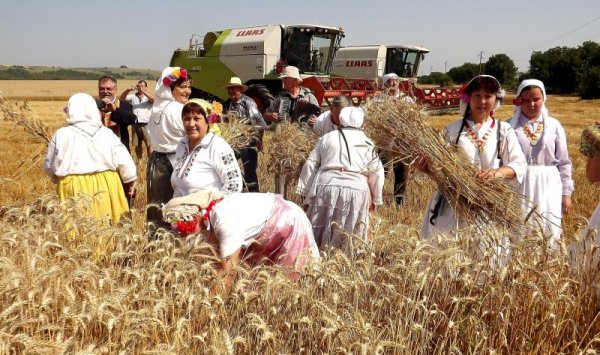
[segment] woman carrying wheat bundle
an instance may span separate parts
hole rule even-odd
[[[370,212],[375,211],[375,206],[383,203],[383,189],[384,177],[382,164],[376,152],[375,146],[362,130],[365,115],[362,109],[354,107],[345,107],[340,112],[338,121],[333,123],[339,128],[321,136],[303,167],[296,191],[306,197],[304,201],[309,219],[312,224],[315,238],[320,248],[339,247],[343,244],[342,233],[357,234],[362,240],[367,241]]]
[[[482,183],[495,179],[503,179],[509,181],[515,188],[522,179],[526,168],[526,162],[513,129],[508,123],[497,120],[492,113],[500,106],[504,93],[499,82],[494,77],[487,75],[481,75],[474,78],[461,89],[460,111],[463,117],[447,126],[444,131],[444,137],[448,143],[461,148],[461,154],[479,169],[473,177]],[[437,191],[428,204],[420,235],[425,239],[464,227],[471,221],[462,220],[441,194]],[[424,154],[416,161],[416,168],[426,173],[429,173],[428,157]]]
[[[514,129],[522,150],[527,160],[528,165],[525,176],[519,190],[526,198],[524,202],[526,212],[535,209],[538,213],[537,218],[530,218],[531,223],[535,226],[541,225],[544,233],[549,237],[548,243],[550,247],[554,247],[555,242],[560,239],[562,215],[567,213],[571,205],[571,196],[574,190],[574,185],[572,177],[572,164],[568,153],[566,135],[561,123],[556,119],[550,116],[545,104],[547,98],[544,85],[540,80],[530,79],[521,82],[519,86],[513,103],[515,107],[513,116],[509,122]]]

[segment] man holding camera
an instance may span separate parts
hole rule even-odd
[[[137,118],[136,123],[132,125],[133,145],[138,159],[141,159],[143,155],[143,145],[145,142],[147,155],[149,157],[151,153],[151,147],[149,135],[146,127],[150,118],[154,99],[154,95],[148,91],[146,80],[139,80],[136,86],[131,86],[121,93],[119,98],[121,102],[129,102],[132,106],[133,112]],[[135,90],[137,91],[134,93],[130,93]]]
[[[118,136],[120,136],[122,142],[129,152],[129,135],[127,126],[136,123],[136,117],[133,112],[131,104],[125,101],[119,101],[116,96],[117,90],[117,80],[113,77],[109,75],[105,75],[99,78],[98,83],[99,99],[95,100],[101,113],[103,124],[112,130]]]

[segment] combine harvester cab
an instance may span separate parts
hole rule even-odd
[[[328,103],[336,96],[343,93],[353,99],[354,104],[359,105],[367,98],[384,89],[381,80],[384,74],[392,72],[405,79],[400,86],[401,90],[413,97],[432,112],[438,113],[458,109],[459,103],[459,93],[457,88],[420,88],[416,86],[417,76],[420,64],[429,50],[421,47],[398,45],[394,46],[376,45],[369,45],[365,46],[352,46],[341,48],[334,61],[331,79],[309,80],[308,84],[315,92],[318,98]]]
[[[193,77],[193,89],[192,96],[225,102],[228,98],[225,86],[231,77],[236,76],[241,78],[242,82],[249,86],[246,94],[254,99],[262,112],[267,107],[275,94],[282,90],[281,81],[278,76],[286,65],[297,66],[303,76],[328,76],[331,70],[335,54],[339,48],[341,40],[344,36],[343,30],[338,28],[314,25],[265,25],[253,27],[230,29],[219,31],[207,32],[204,36],[192,35],[188,49],[179,49],[174,52],[170,62],[170,66],[180,66],[186,68]]]

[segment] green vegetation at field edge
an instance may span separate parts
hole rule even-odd
[[[160,72],[156,70],[146,69],[138,69],[128,68],[124,66],[117,68],[106,67],[102,68],[69,68],[41,66],[8,66],[0,65],[0,80],[93,80],[103,75],[111,75],[118,79],[139,79],[154,80],[160,76]]]

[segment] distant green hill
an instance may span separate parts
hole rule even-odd
[[[0,80],[94,80],[105,74],[111,75],[118,79],[144,79],[153,81],[160,77],[160,71],[148,69],[134,69],[125,67],[115,68],[103,67],[105,68],[69,68],[41,66],[6,66],[0,65]]]

